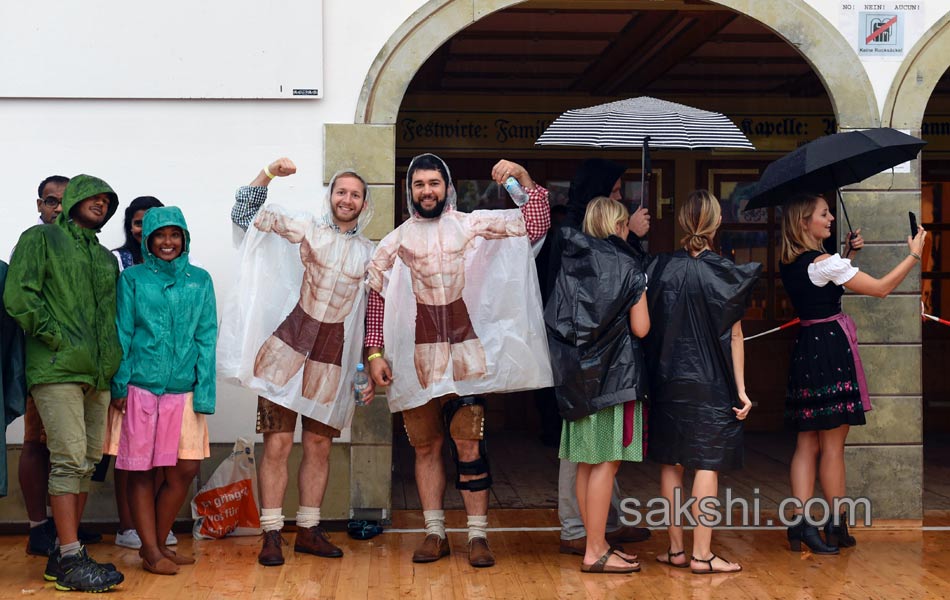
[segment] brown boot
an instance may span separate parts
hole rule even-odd
[[[318,526],[307,528],[298,528],[297,534],[294,547],[294,551],[329,558],[337,558],[343,556],[343,551],[332,543],[324,529]]]
[[[478,568],[494,566],[495,562],[495,558],[487,543],[486,537],[475,537],[469,543],[469,562],[471,566]]]
[[[435,534],[430,534],[425,537],[423,542],[415,551],[411,560],[416,563],[427,563],[436,561],[445,556],[450,555],[450,549],[447,540]]]
[[[281,547],[285,542],[282,537],[279,530],[263,531],[263,541],[262,548],[258,557],[258,561],[261,565],[268,566],[279,566],[284,564],[284,559],[282,553]]]

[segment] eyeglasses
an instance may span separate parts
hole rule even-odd
[[[62,199],[51,196],[49,196],[41,200],[44,206],[51,208],[54,208],[61,205]]]

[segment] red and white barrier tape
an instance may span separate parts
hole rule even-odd
[[[798,317],[783,324],[782,325],[766,331],[750,336],[744,338],[744,341],[747,341],[774,333],[797,324],[801,321]]]

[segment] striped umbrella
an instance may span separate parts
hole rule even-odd
[[[725,115],[650,97],[638,97],[565,112],[556,119],[536,141],[536,145],[582,146],[604,148],[641,147],[646,137],[654,148],[720,148],[755,149],[743,133]]]

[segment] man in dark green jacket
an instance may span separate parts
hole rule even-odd
[[[96,234],[118,208],[117,194],[103,180],[87,175],[78,175],[68,183],[63,197],[61,214],[53,224],[30,227],[20,238],[12,257],[3,299],[8,311],[26,333],[26,381],[46,430],[51,463],[49,494],[61,550],[51,555],[44,576],[61,590],[104,591],[122,582],[123,576],[112,567],[100,565],[90,558],[78,541],[77,530],[94,466],[101,458],[111,379],[122,357],[115,328],[117,264],[110,252],[100,244]]]

